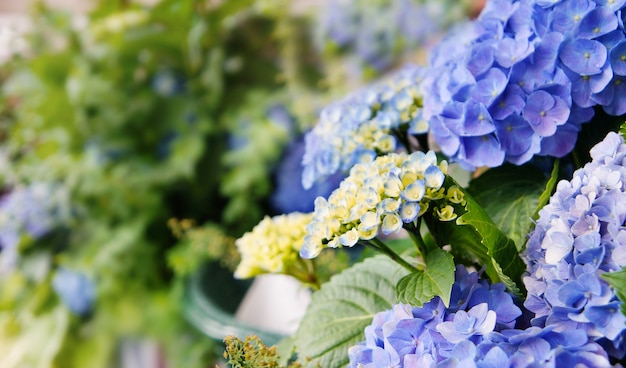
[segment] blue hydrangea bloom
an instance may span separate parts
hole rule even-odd
[[[0,274],[8,272],[13,268],[17,260],[18,252],[17,247],[24,237],[37,240],[53,229],[69,221],[71,215],[69,194],[65,188],[57,185],[36,182],[26,186],[17,186],[13,188],[6,194],[0,197]]]
[[[424,81],[424,116],[429,122],[434,139],[446,155],[468,169],[484,166],[495,167],[506,161],[516,164],[526,163],[535,155],[564,156],[572,150],[581,124],[592,120],[594,106],[601,106],[608,114],[619,115],[626,113],[626,96],[622,82],[626,69],[626,33],[621,15],[625,1],[576,0],[564,1],[521,0],[489,0],[477,20],[458,26],[433,49],[430,57],[428,78]]]
[[[305,189],[310,188],[316,181],[339,172],[346,172],[356,163],[373,161],[378,154],[384,154],[396,151],[398,143],[393,131],[397,129],[406,129],[414,134],[427,133],[428,127],[421,115],[421,94],[419,90],[420,82],[424,76],[424,68],[408,65],[387,79],[374,84],[348,96],[344,99],[326,107],[321,111],[319,120],[312,130],[305,135],[305,151],[302,162],[304,167],[302,179],[302,183]]]
[[[389,69],[407,52],[417,49],[442,31],[448,23],[461,17],[465,13],[461,3],[441,1],[424,3],[416,0],[373,1],[363,0],[331,0],[319,13],[316,28],[318,48],[325,50],[330,45],[342,51],[350,52],[363,64],[379,72]],[[414,20],[420,18],[420,23]]]
[[[457,266],[450,308],[446,308],[437,296],[421,307],[414,308],[406,304],[393,305],[392,309],[376,314],[371,324],[365,328],[365,340],[349,349],[350,367],[468,367],[491,368],[514,367],[611,367],[607,353],[599,344],[590,340],[584,330],[574,330],[564,333],[556,330],[553,326],[516,329],[515,320],[523,313],[513,302],[512,296],[505,292],[502,284],[492,285],[479,279],[477,273],[470,273],[462,266]]]
[[[439,362],[449,359],[463,360],[474,347],[465,344],[466,340],[476,344],[494,331],[501,331],[513,328],[522,311],[515,304],[511,295],[506,292],[502,284],[491,285],[488,281],[480,280],[477,272],[470,273],[460,264],[456,269],[454,282],[449,308],[445,307],[441,299],[437,296],[421,307],[412,307],[406,304],[395,304],[392,309],[378,313],[370,325],[365,328],[365,341],[349,349],[350,367],[356,367],[360,364],[373,367],[387,366],[412,367],[414,363]]]
[[[304,189],[301,184],[301,180],[303,168],[301,163],[305,148],[303,139],[298,139],[287,146],[277,167],[274,172],[275,182],[275,187],[270,199],[272,209],[278,213],[286,213],[297,212],[306,213],[313,212],[315,199],[319,196],[327,198],[333,190],[337,188],[342,180],[344,179],[344,175],[337,173],[323,180],[317,181],[310,189]]]
[[[601,277],[602,273],[620,270],[626,265],[626,229],[623,224],[626,219],[626,145],[622,137],[611,131],[604,140],[591,149],[592,161],[576,171],[570,181],[561,181],[550,201],[540,212],[534,231],[530,235],[524,256],[528,265],[528,271],[524,279],[528,294],[525,307],[536,314],[533,324],[539,326],[549,326],[556,331],[583,330],[594,340],[603,345],[611,355],[621,359],[625,354],[626,318],[620,311],[620,303],[613,289]]]
[[[96,291],[95,282],[86,275],[82,273],[70,270],[66,268],[58,268],[52,281],[53,288],[64,304],[74,313],[78,315],[84,315],[91,310],[96,297]]]

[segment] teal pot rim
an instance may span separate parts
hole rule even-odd
[[[227,336],[232,335],[242,339],[249,335],[258,335],[266,346],[274,345],[287,336],[259,328],[237,320],[234,313],[251,283],[249,280],[238,280],[233,278],[232,273],[219,266],[218,262],[213,262],[199,268],[188,280],[185,286],[183,306],[183,312],[187,320],[195,327],[210,338],[221,341]],[[220,303],[215,299],[215,295],[219,295],[221,291],[228,291],[226,303]],[[217,282],[210,282],[212,280]]]

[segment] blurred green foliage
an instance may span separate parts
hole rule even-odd
[[[0,154],[9,165],[0,165],[0,194],[9,193],[18,186],[39,182],[61,184],[71,195],[72,221],[21,248],[17,268],[0,279],[0,367],[115,367],[125,341],[145,339],[157,342],[167,363],[173,367],[204,367],[222,352],[183,319],[179,302],[185,279],[204,259],[210,259],[210,248],[199,245],[198,236],[232,240],[258,222],[267,211],[264,199],[271,190],[270,170],[293,133],[262,118],[269,104],[300,100],[292,106],[304,121],[313,121],[313,98],[297,98],[316,95],[321,74],[318,60],[305,41],[307,24],[278,3],[237,0],[210,2],[163,0],[152,7],[122,0],[100,2],[84,20],[37,5],[33,13],[33,31],[28,34],[28,52],[0,66]],[[96,283],[96,301],[90,314],[79,316],[68,311],[50,285],[59,266],[86,274]],[[207,227],[178,239],[166,225],[172,218],[191,219]],[[231,144],[237,133],[246,141],[241,147]],[[248,121],[249,129],[240,129],[243,120]],[[213,253],[233,245],[231,240]],[[295,133],[304,126],[293,126]]]

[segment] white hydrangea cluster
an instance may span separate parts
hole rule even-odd
[[[290,268],[299,261],[298,253],[306,233],[306,226],[311,219],[311,214],[306,214],[294,212],[289,214],[272,217],[267,216],[249,232],[245,233],[242,237],[236,240],[235,244],[242,258],[235,272],[235,277],[243,279],[254,277],[260,274],[273,273],[289,273]]]
[[[412,223],[429,209],[442,221],[453,220],[457,216],[451,203],[464,203],[462,192],[455,185],[446,190],[443,186],[447,171],[447,161],[438,162],[434,152],[415,152],[409,155],[392,153],[378,158],[372,162],[356,164],[351,170],[350,174],[328,198],[318,197],[315,202],[315,207],[300,254],[304,258],[315,258],[325,247],[353,246],[361,240],[370,240],[381,233],[387,235],[399,232],[405,224]]]

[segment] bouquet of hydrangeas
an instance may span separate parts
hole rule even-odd
[[[624,1],[564,0],[489,0],[477,18],[459,25],[433,47],[426,66],[410,66],[323,109],[315,126],[305,137],[302,183],[305,188],[339,172],[347,176],[329,196],[315,198],[313,212],[267,219],[235,243],[243,257],[236,276],[245,277],[271,272],[291,274],[306,284],[315,279],[315,262],[340,248],[361,249],[360,260],[318,287],[296,333],[278,344],[278,352],[250,338],[244,342],[229,337],[226,355],[234,366],[245,366],[247,361],[268,359],[275,366],[370,367],[602,367],[626,363],[626,227],[626,143],[624,138],[626,37],[624,25]],[[265,237],[274,220],[278,234]]]

